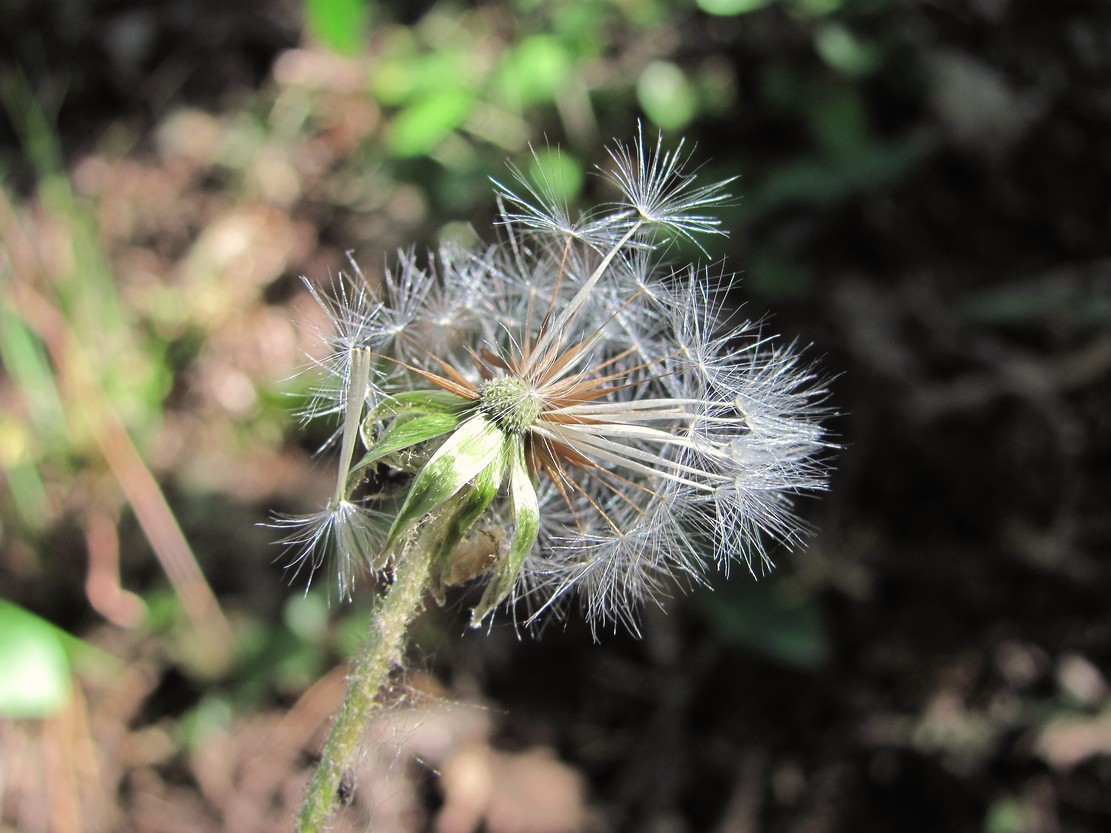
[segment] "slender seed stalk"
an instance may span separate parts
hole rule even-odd
[[[337,482],[333,502],[336,503],[347,498],[347,483],[360,420],[364,406],[372,359],[369,351],[365,349],[351,349],[350,354],[351,370],[346,395],[340,459],[337,471]]]
[[[529,360],[525,362],[525,373],[539,362],[538,356],[543,356],[564,333],[569,322],[578,312],[615,257],[642,226],[642,222],[637,220],[612,247],[587,280],[567,304],[554,324],[545,328],[531,352]]]
[[[378,707],[377,697],[388,681],[392,669],[401,663],[408,627],[419,611],[429,582],[430,564],[435,542],[429,534],[419,535],[400,557],[394,571],[394,581],[378,606],[371,624],[371,637],[348,680],[345,696],[300,809],[296,833],[321,833],[330,818],[344,771],[354,763],[360,739],[370,715]]]

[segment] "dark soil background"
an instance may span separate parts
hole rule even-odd
[[[581,173],[604,161],[604,143],[633,135],[638,118],[690,143],[707,176],[742,174],[724,220],[732,235],[708,254],[741,274],[744,312],[805,345],[829,380],[838,443],[829,493],[801,507],[816,531],[806,552],[776,552],[777,572],[758,581],[739,573],[644,613],[640,638],[617,632],[595,643],[582,623],[554,623],[535,639],[507,625],[470,633],[459,603],[425,613],[393,708],[374,724],[336,829],[508,833],[607,831],[1097,833],[1111,828],[1111,4],[1036,0],[805,0],[703,4],[739,13],[715,16],[685,3],[350,4],[367,11],[353,55],[336,55],[319,7],[275,0],[1,3],[0,244],[0,465],[0,613],[31,612],[82,641],[65,641],[68,699],[37,714],[0,713],[0,829],[24,831],[287,830],[342,685],[343,664],[365,627],[374,586],[348,607],[284,582],[269,512],[309,510],[328,489],[328,464],[311,458],[325,428],[300,429],[288,414],[314,313],[297,276],[326,280],[350,249],[374,276],[398,246],[490,236],[493,198],[485,178],[550,140]]]

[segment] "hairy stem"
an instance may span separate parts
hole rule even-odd
[[[393,583],[377,607],[371,626],[371,638],[348,680],[345,696],[300,809],[296,833],[318,833],[323,830],[331,814],[344,771],[355,762],[360,738],[370,715],[377,707],[377,696],[388,681],[392,669],[401,663],[408,627],[419,611],[429,581],[430,563],[435,544],[426,533],[417,537],[398,559]]]

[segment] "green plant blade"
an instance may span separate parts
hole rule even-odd
[[[462,418],[458,413],[431,413],[408,418],[400,417],[394,421],[383,437],[370,448],[366,454],[351,471],[356,472],[375,462],[391,454],[440,436],[458,428]]]

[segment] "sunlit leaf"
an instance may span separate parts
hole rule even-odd
[[[383,437],[370,448],[367,453],[351,471],[357,471],[393,453],[433,439],[457,428],[461,421],[461,416],[456,412],[426,414],[406,419],[397,419]]]
[[[451,583],[452,563],[453,552],[464,536],[489,507],[501,487],[507,463],[509,440],[503,440],[501,452],[479,473],[462,493],[456,497],[451,506],[453,513],[444,533],[436,558],[434,590],[439,593]]]
[[[464,422],[436,452],[416,477],[402,506],[399,510],[390,531],[387,549],[418,520],[444,503],[493,462],[502,452],[502,432],[483,417],[476,415]]]
[[[519,436],[508,442],[510,491],[514,521],[514,534],[508,550],[488,584],[481,599],[472,611],[472,624],[480,623],[490,612],[507,598],[523,562],[537,539],[540,515],[537,495],[529,473],[522,441]]]

